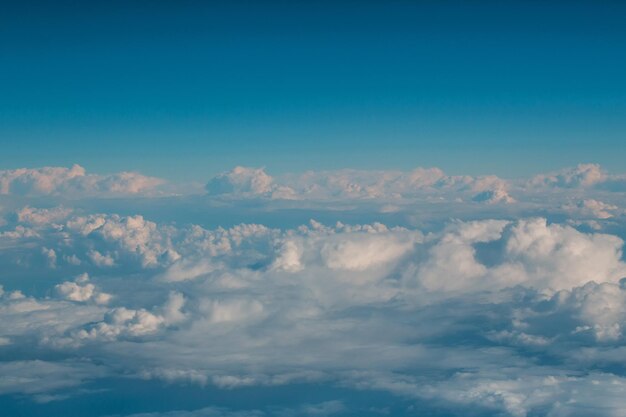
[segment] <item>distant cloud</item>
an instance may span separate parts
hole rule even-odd
[[[580,164],[575,167],[564,169],[556,172],[538,175],[531,179],[529,183],[531,187],[544,186],[570,188],[589,188],[593,187],[610,191],[626,191],[626,175],[621,174],[617,175],[608,173],[597,164]]]
[[[607,175],[598,164],[580,164],[575,167],[564,169],[560,171],[548,174],[541,174],[536,176],[531,180],[531,184],[536,185],[543,185],[565,187],[588,187],[606,181]]]
[[[273,184],[273,178],[265,173],[264,169],[250,168],[238,166],[231,171],[223,173],[213,178],[207,183],[206,188],[209,193],[213,195],[230,194],[257,195],[263,195],[271,192]]]
[[[514,201],[508,194],[508,182],[493,176],[478,177],[462,176],[449,176],[437,168],[418,168],[410,172],[390,171],[367,171],[349,170],[318,172],[308,172],[298,175],[287,175],[276,178],[269,176],[263,169],[255,168],[236,167],[231,171],[220,174],[207,182],[206,189],[210,195],[224,195],[234,198],[255,198],[295,200],[341,200],[394,199],[411,198],[433,194],[455,193],[459,196],[468,196],[476,201],[492,203],[510,203]]]
[[[136,194],[150,192],[154,192],[157,186],[164,184],[163,180],[157,178],[145,176],[134,172],[125,172],[109,175],[87,174],[85,169],[78,165],[74,165],[70,168],[58,167],[48,167],[32,169],[26,168],[0,171],[0,194],[9,195],[58,195],[81,196],[116,195]]]
[[[570,212],[577,213],[582,216],[602,220],[611,218],[615,215],[623,211],[618,206],[593,199],[586,199],[578,201],[575,204],[569,203],[563,207]]]

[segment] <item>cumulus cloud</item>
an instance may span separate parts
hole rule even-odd
[[[67,300],[82,302],[92,300],[98,304],[105,304],[109,302],[111,298],[111,294],[104,293],[97,290],[94,284],[89,283],[89,277],[87,273],[77,276],[74,282],[68,281],[59,284],[55,287],[58,293]]]
[[[154,222],[147,221],[140,215],[123,217],[116,215],[109,216],[105,215],[73,216],[63,226],[63,231],[72,235],[85,237],[89,249],[86,254],[87,258],[97,266],[114,266],[122,258],[132,258],[140,262],[142,266],[147,267],[158,265],[160,256],[167,259],[176,259],[177,255],[169,243],[166,228],[159,230]]]
[[[530,182],[534,185],[544,185],[564,187],[588,187],[607,180],[607,175],[598,164],[580,164],[575,167],[564,169],[560,171],[548,174],[541,174],[534,177]]]
[[[124,200],[123,215],[108,210],[102,199],[92,204],[68,200],[55,208],[53,196],[81,176],[80,171],[37,185],[24,179],[31,192],[51,196],[41,200],[4,195],[0,233],[0,263],[4,288],[0,288],[0,375],[2,401],[71,401],[72,395],[119,379],[154,388],[153,380],[166,381],[160,392],[175,392],[182,383],[190,389],[280,393],[277,397],[258,395],[262,404],[221,407],[196,402],[193,410],[142,408],[145,416],[373,415],[386,412],[395,415],[425,414],[527,416],[616,416],[623,410],[626,304],[623,197],[614,187],[619,178],[595,166],[584,166],[532,180],[509,181],[494,177],[451,176],[436,168],[401,171],[333,171],[271,177],[260,169],[239,168],[219,176],[206,186],[210,196],[159,202],[159,210],[140,211],[152,202]],[[274,404],[264,398],[297,397],[296,390],[315,390],[319,398]],[[238,204],[240,198],[255,198],[258,204]],[[593,220],[598,228],[586,227]]]
[[[0,171],[0,195],[55,195],[74,196],[121,195],[151,192],[164,183],[161,179],[146,176],[133,172],[125,172],[108,175],[87,174],[86,170],[78,165],[74,165],[70,168],[60,167],[46,167],[33,169],[25,168]]]
[[[0,328],[5,346],[15,346],[33,339],[44,349],[83,358],[91,352],[106,372],[115,373],[119,365],[136,378],[159,378],[174,383],[212,384],[224,388],[261,385],[269,386],[310,381],[331,381],[358,389],[382,389],[419,401],[441,401],[455,406],[474,406],[518,417],[551,407],[553,400],[568,401],[575,397],[575,389],[591,382],[585,377],[567,378],[568,363],[575,362],[580,350],[598,344],[619,346],[623,338],[626,299],[620,280],[626,273],[621,257],[622,239],[607,234],[584,233],[566,225],[548,223],[545,219],[454,221],[439,231],[424,234],[417,230],[380,224],[326,226],[315,221],[294,229],[272,229],[258,225],[239,225],[229,229],[207,230],[195,225],[181,228],[154,223],[137,216],[71,214],[53,227],[35,221],[31,225],[39,238],[50,242],[56,236],[65,236],[59,251],[70,250],[83,260],[93,245],[116,256],[116,267],[139,271],[127,276],[125,285],[84,275],[54,284],[57,298],[36,298],[13,292],[3,294],[0,306],[5,320]],[[532,367],[528,382],[518,376],[529,358],[523,349],[563,357],[562,367]],[[472,334],[479,349],[453,347],[459,333]],[[442,380],[424,384],[414,369],[428,370]],[[56,386],[43,384],[37,393],[56,392]],[[366,384],[359,374],[373,372],[377,375]],[[334,409],[327,405],[309,408],[310,413]],[[498,365],[513,361],[517,368],[499,370]],[[94,274],[106,270],[108,265],[92,264]],[[533,393],[547,383],[545,399]],[[496,354],[484,350],[495,345],[503,348]],[[62,386],[79,385],[84,377]],[[16,385],[12,392],[30,393]],[[129,350],[128,343],[142,347]],[[170,354],[184,350],[184,356]]]
[[[512,329],[493,334],[494,337],[502,341],[527,343],[525,344],[553,345],[557,343],[557,338],[567,340],[571,343],[590,344],[598,341],[604,345],[611,344],[620,344],[623,340],[623,328],[626,317],[626,289],[622,283],[598,283],[591,281],[583,285],[565,290],[561,290],[551,295],[545,295],[537,298],[522,309],[516,310]]]
[[[72,210],[64,207],[56,207],[48,209],[42,208],[37,208],[26,206],[16,212],[18,222],[31,225],[40,226],[57,223],[69,217]]]
[[[237,166],[231,171],[220,174],[213,178],[207,183],[206,188],[209,193],[214,195],[227,194],[262,195],[270,193],[273,185],[273,178],[265,173],[264,169],[258,168],[252,168]]]
[[[564,208],[570,212],[575,213],[582,217],[605,220],[613,217],[621,211],[618,206],[593,199],[585,199],[577,202],[564,205]]]
[[[618,416],[626,404],[621,398],[626,390],[626,379],[612,375],[594,372],[588,375],[571,375],[558,373],[552,374],[540,372],[535,374],[527,370],[516,368],[509,368],[500,373],[494,372],[458,373],[448,380],[438,384],[429,384],[419,390],[436,400],[450,404],[455,404],[460,408],[472,407],[477,408],[487,415],[506,415],[514,417],[525,417],[536,414],[551,416],[582,416],[592,410],[594,415],[603,416]]]
[[[236,167],[231,171],[220,174],[213,178],[207,183],[206,188],[210,195],[226,195],[239,198],[258,198],[292,200],[367,199],[389,198],[398,199],[433,194],[439,195],[448,192],[454,192],[479,202],[496,203],[511,203],[515,200],[508,193],[508,182],[494,176],[475,177],[465,176],[449,176],[437,168],[417,168],[410,172],[392,171],[369,171],[347,170],[319,172],[308,172],[298,175],[290,174],[275,178],[268,175],[263,169],[240,167]]]
[[[132,309],[124,307],[116,307],[106,312],[102,321],[87,324],[81,328],[71,332],[68,337],[64,336],[57,339],[47,339],[51,344],[63,346],[67,345],[76,346],[92,342],[102,342],[136,338],[156,333],[164,327],[178,323],[185,319],[185,315],[181,310],[185,302],[185,297],[181,293],[171,292],[166,302],[161,308],[151,312],[145,309]],[[91,294],[87,294],[87,299],[91,298]],[[80,294],[84,299],[85,294]],[[72,295],[78,295],[75,291]]]
[[[588,226],[600,230],[607,226],[606,220],[624,213],[618,209],[623,199],[621,193],[626,190],[626,175],[608,172],[597,164],[581,164],[577,166],[539,175],[530,178],[506,179],[491,175],[472,176],[468,175],[450,175],[438,168],[419,168],[409,171],[383,170],[373,171],[347,169],[331,171],[312,171],[271,176],[262,168],[237,167],[214,177],[206,185],[209,200],[241,209],[246,206],[241,200],[251,200],[268,210],[291,208],[317,210],[356,211],[371,210],[391,216],[395,213],[409,215],[417,206],[452,217],[461,214],[470,220],[472,215],[482,217],[487,210],[505,216],[520,215],[529,216],[528,210],[539,216],[567,211],[572,221],[587,222]]]
[[[626,177],[622,174],[610,174],[599,165],[588,163],[586,164],[580,164],[575,167],[567,168],[555,172],[544,174],[540,174],[532,178],[529,182],[530,187],[575,188],[593,188],[610,191],[622,191],[626,190]]]

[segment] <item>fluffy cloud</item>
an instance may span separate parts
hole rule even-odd
[[[508,182],[493,176],[478,177],[462,176],[449,176],[437,168],[418,168],[410,172],[390,171],[369,171],[347,170],[320,172],[309,172],[299,175],[285,175],[279,178],[274,178],[265,173],[264,169],[237,167],[231,171],[220,174],[207,182],[206,189],[210,195],[225,195],[241,198],[261,197],[271,199],[304,200],[353,199],[358,200],[384,198],[400,199],[432,194],[439,195],[452,192],[467,196],[475,201],[493,203],[511,203],[515,200],[508,195]]]
[[[626,379],[609,374],[593,373],[586,375],[577,375],[540,373],[534,374],[526,370],[513,367],[499,373],[495,372],[458,373],[448,380],[438,384],[431,384],[419,388],[423,393],[438,401],[456,405],[460,408],[477,408],[487,415],[506,415],[514,417],[526,417],[530,415],[544,415],[552,417],[563,416],[584,416],[592,410],[594,415],[603,416],[619,416],[626,404],[622,399],[626,389]]]
[[[62,178],[35,187],[51,190],[45,200],[4,195],[0,212],[0,262],[3,288],[0,293],[0,381],[1,398],[19,408],[20,401],[64,402],[81,393],[120,389],[106,381],[126,381],[157,390],[166,397],[184,385],[204,399],[186,411],[174,404],[163,412],[144,406],[145,416],[255,416],[417,414],[529,416],[617,416],[624,408],[626,298],[622,196],[614,186],[618,178],[592,166],[584,166],[535,181],[507,181],[494,177],[450,176],[435,168],[402,172],[340,171],[271,177],[259,169],[238,168],[211,181],[208,196],[113,202],[65,200],[56,208],[54,195],[74,180]],[[225,392],[259,398],[260,403],[225,407],[207,402]],[[297,398],[299,390],[318,393],[315,400],[271,403],[271,398]],[[255,204],[238,204],[239,198],[256,198]],[[120,208],[121,215],[106,208]]]
[[[499,221],[489,221],[461,224],[449,230],[429,250],[429,258],[419,269],[420,282],[430,289],[441,289],[500,288],[518,285],[541,289],[565,289],[584,284],[589,281],[604,282],[616,282],[626,275],[625,264],[621,261],[623,241],[615,236],[600,234],[584,234],[571,227],[547,223],[545,219],[537,218],[510,223]]]
[[[107,312],[102,321],[93,324],[89,324],[86,328],[78,330],[71,335],[75,343],[82,343],[85,341],[107,341],[116,340],[122,338],[129,338],[139,337],[155,333],[165,326],[177,323],[185,319],[185,315],[180,311],[184,304],[185,300],[182,294],[171,292],[167,301],[159,313],[150,312],[144,309],[130,309],[123,307],[117,307]]]
[[[626,289],[623,284],[615,283],[597,283],[591,281],[581,286],[559,291],[551,295],[545,295],[537,298],[522,309],[516,310],[514,314],[513,327],[504,331],[494,333],[490,336],[502,342],[519,343],[529,345],[555,345],[558,339],[565,340],[569,343],[592,344],[599,342],[605,345],[620,344],[624,341],[622,332],[626,317]]]
[[[490,175],[482,176],[450,175],[437,168],[417,168],[411,171],[373,171],[355,170],[317,171],[271,176],[261,168],[237,167],[214,177],[206,185],[209,201],[239,209],[252,206],[243,204],[241,200],[254,200],[254,204],[271,211],[290,208],[326,211],[330,210],[353,211],[372,210],[389,215],[396,213],[408,216],[416,207],[451,217],[460,216],[470,219],[475,215],[483,219],[487,211],[507,217],[532,214],[542,216],[566,212],[572,222],[585,223],[598,231],[607,226],[607,220],[624,214],[619,208],[623,203],[623,193],[626,189],[626,176],[607,172],[596,164],[581,164],[575,167],[535,176],[529,179],[505,179]]]
[[[626,190],[626,176],[619,174],[617,175],[608,173],[597,164],[591,164],[580,164],[575,167],[565,169],[551,173],[537,175],[529,181],[531,187],[583,188],[594,188],[603,189],[611,191],[622,191]]]
[[[53,283],[57,298],[32,298],[12,291],[2,295],[0,307],[6,319],[0,329],[6,347],[34,341],[43,349],[86,360],[98,357],[98,370],[58,386],[44,381],[36,394],[57,393],[103,373],[114,374],[119,365],[136,378],[159,378],[175,383],[213,384],[219,387],[268,386],[311,381],[326,381],[359,389],[383,389],[414,400],[447,403],[451,408],[469,406],[519,417],[543,410],[565,413],[567,406],[552,407],[555,401],[571,402],[577,389],[593,385],[591,377],[567,377],[568,363],[577,363],[581,350],[603,343],[618,347],[623,339],[622,328],[626,315],[626,298],[619,282],[626,272],[621,256],[622,240],[612,235],[583,233],[570,226],[551,224],[542,219],[453,222],[440,231],[426,234],[406,228],[374,224],[325,226],[317,222],[284,231],[256,225],[241,225],[228,229],[178,228],[160,225],[136,216],[72,214],[53,226],[39,222],[30,223],[38,239],[48,242],[63,235],[58,252],[70,249],[82,260],[93,244],[116,257],[116,267],[143,272],[130,274],[123,285],[104,276],[96,280],[88,275]],[[526,372],[521,364],[531,360],[524,349],[563,357],[562,367],[533,367]],[[459,333],[472,334],[479,349],[451,347]],[[414,369],[427,369],[443,380],[424,384]],[[96,277],[111,266],[94,263],[91,272]],[[360,376],[373,372],[374,378],[366,384]],[[484,350],[495,345],[502,349],[495,355]],[[514,361],[517,370],[497,366]],[[32,392],[16,384],[11,392]],[[40,378],[53,378],[54,373],[42,372]],[[56,269],[83,267],[59,264]],[[597,374],[607,382],[611,374]],[[35,350],[29,361],[39,361]],[[309,411],[332,409],[320,406]],[[186,351],[182,357],[171,352]]]
[[[273,185],[273,178],[265,173],[263,169],[250,168],[238,166],[231,171],[220,174],[209,181],[206,186],[207,191],[211,194],[217,195],[224,194],[239,194],[262,195],[270,192]]]
[[[565,209],[571,212],[579,214],[582,217],[605,220],[611,218],[620,211],[618,206],[593,199],[585,199],[573,204],[569,203],[564,206]]]
[[[606,181],[607,175],[598,164],[580,164],[573,168],[568,168],[554,173],[546,174],[541,174],[535,177],[530,182],[535,185],[544,185],[566,187],[588,187]]]
[[[40,226],[57,223],[67,218],[73,210],[62,207],[56,207],[48,209],[42,208],[35,208],[26,206],[16,212],[18,222],[30,225]]]
[[[99,304],[105,304],[109,302],[111,298],[111,294],[104,293],[97,290],[94,284],[89,283],[89,276],[85,272],[77,277],[74,282],[68,281],[59,284],[55,287],[58,293],[67,300],[82,302],[92,300]]]
[[[74,165],[70,168],[58,167],[48,167],[33,169],[24,168],[0,171],[0,194],[9,195],[59,195],[84,196],[137,194],[155,191],[156,187],[165,183],[160,179],[146,176],[132,172],[125,172],[109,175],[87,174],[85,169],[78,165]]]

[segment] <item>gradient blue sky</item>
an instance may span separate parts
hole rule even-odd
[[[97,173],[131,169],[178,180],[201,180],[235,165],[265,166],[271,172],[342,168],[410,168],[416,166],[438,166],[451,173],[490,174],[513,177],[588,161],[600,163],[611,171],[622,168],[626,142],[626,3],[617,1],[516,1],[498,2],[404,1],[278,2],[239,1],[229,2],[20,2],[3,2],[0,17],[0,164],[2,169],[78,163]]]

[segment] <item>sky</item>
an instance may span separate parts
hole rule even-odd
[[[201,180],[239,164],[267,167],[277,172],[346,168],[383,169],[437,166],[450,172],[518,177],[582,162],[598,162],[611,169],[621,168],[626,132],[626,30],[623,24],[626,5],[618,1],[495,2],[425,1],[254,2],[250,1],[218,2],[25,2],[3,2],[0,29],[0,138],[3,144],[0,163],[8,168],[79,163],[101,173],[130,169],[175,180]]]
[[[421,1],[39,2],[0,3],[0,417],[624,417],[626,408],[626,164],[626,3],[614,1]]]

